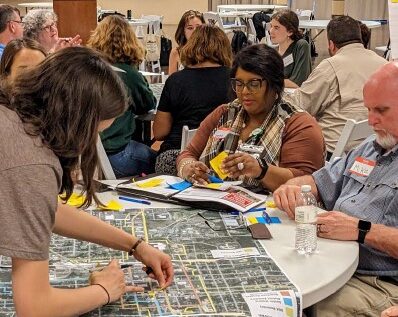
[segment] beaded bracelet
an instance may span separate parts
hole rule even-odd
[[[132,256],[136,250],[139,244],[145,241],[141,238],[139,238],[128,252],[129,256]]]
[[[104,305],[108,305],[110,302],[110,295],[106,288],[102,285],[98,283],[94,284],[90,284],[93,285],[97,285],[101,287],[106,293],[108,298],[107,303]]]
[[[185,161],[181,164],[181,165],[179,169],[179,171],[178,175],[182,178],[184,178],[182,174],[183,168],[187,165],[193,163],[197,162],[195,161],[197,160],[187,160]]]

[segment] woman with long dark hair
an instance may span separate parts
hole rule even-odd
[[[101,244],[111,248],[128,252],[154,272],[150,276],[157,279],[161,287],[167,287],[172,282],[173,268],[169,257],[141,240],[90,215],[65,204],[72,194],[73,186],[71,172],[80,162],[86,195],[84,206],[89,206],[96,197],[92,178],[97,164],[96,141],[99,132],[110,125],[114,119],[125,111],[127,104],[127,97],[121,81],[99,54],[88,48],[66,48],[48,57],[45,61],[16,78],[10,86],[2,87],[0,91],[0,216],[0,255],[12,257],[12,279],[14,304],[18,316],[73,316],[82,314],[102,305],[118,300],[125,292],[142,291],[140,287],[126,286],[123,273],[115,260],[101,272],[93,274],[87,287],[76,289],[53,288],[49,283],[49,245],[52,232],[65,236]],[[62,192],[63,202],[58,203],[57,197]]]

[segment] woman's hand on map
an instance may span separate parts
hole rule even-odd
[[[127,292],[142,292],[145,290],[141,287],[133,286],[125,284],[125,278],[123,270],[121,270],[119,264],[117,260],[112,260],[109,265],[104,268],[100,271],[96,271],[91,273],[89,281],[90,285],[99,285],[98,287],[103,288],[104,294],[104,303],[117,301],[121,296]]]
[[[161,289],[167,288],[172,283],[174,275],[174,271],[171,259],[168,255],[162,252],[157,249],[146,243],[141,243],[137,248],[134,253],[134,257],[146,266],[142,268],[148,275],[150,277],[157,280]]]

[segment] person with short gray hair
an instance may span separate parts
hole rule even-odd
[[[20,12],[16,7],[4,4],[0,4],[0,58],[2,54],[5,47],[10,41],[14,39],[21,38],[23,34],[23,22],[21,21]]]
[[[81,41],[79,34],[73,38],[59,38],[57,25],[58,19],[57,15],[53,11],[49,10],[37,9],[39,10],[30,10],[24,18],[24,37],[30,38],[35,40],[39,42],[49,54],[64,47],[80,45]]]

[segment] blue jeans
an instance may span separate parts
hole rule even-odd
[[[118,153],[111,155],[107,155],[117,178],[127,177],[136,175],[140,175],[142,173],[149,174],[154,172],[154,168],[156,159],[156,152],[146,145],[135,141],[131,140],[124,150]]]

